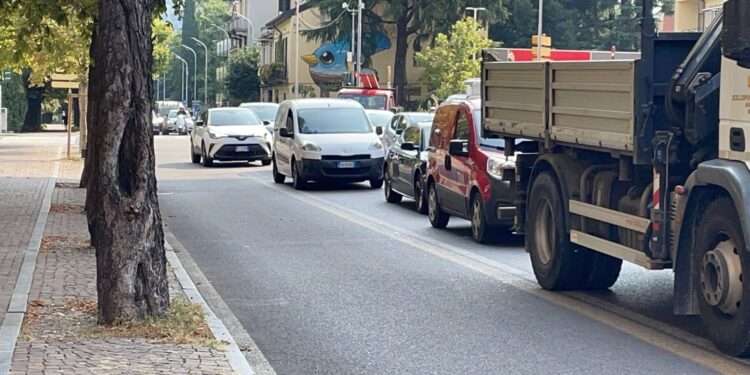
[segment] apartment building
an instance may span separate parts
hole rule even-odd
[[[716,17],[720,12],[724,0],[675,0],[675,31],[703,31]]]
[[[265,25],[259,39],[262,65],[261,70],[261,99],[267,101],[280,102],[286,99],[298,97],[294,90],[295,81],[299,83],[299,97],[333,97],[351,73],[352,65],[348,57],[351,50],[351,30],[344,30],[332,40],[312,40],[304,35],[304,31],[321,27],[331,22],[323,16],[319,10],[306,1],[300,1],[299,15],[300,19],[299,54],[297,50],[296,8],[294,0],[278,0],[279,14]],[[392,71],[395,59],[395,32],[378,33],[375,37],[376,47],[371,56],[365,56],[370,63],[364,65],[363,71],[377,74],[381,86],[387,86],[389,80],[388,71]],[[408,85],[404,93],[406,100],[413,101],[419,100],[427,92],[420,81],[424,69],[416,67],[413,60],[414,52],[410,45],[406,55]]]

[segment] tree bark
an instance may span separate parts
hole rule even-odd
[[[408,24],[409,20],[405,11],[404,15],[399,18],[396,23],[396,46],[394,66],[394,86],[396,90],[396,99],[400,107],[406,104],[406,87],[407,83],[406,74],[406,65],[408,46]]]
[[[121,321],[164,315],[169,309],[164,238],[157,194],[153,140],[151,133],[152,57],[151,22],[153,7],[152,0],[100,0],[97,23],[91,47],[92,66],[89,75],[89,111],[90,132],[86,211],[92,243],[96,250],[99,324],[111,324]]]

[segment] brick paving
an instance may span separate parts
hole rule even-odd
[[[42,248],[39,253],[29,296],[30,303],[21,335],[18,337],[10,374],[232,374],[231,368],[223,351],[199,345],[182,345],[156,342],[140,338],[89,338],[84,332],[97,322],[94,314],[77,310],[76,304],[89,304],[96,299],[96,262],[94,250],[89,247],[87,225],[84,213],[79,208],[85,203],[85,190],[76,188],[82,166],[82,161],[61,161],[58,181],[52,196],[52,205],[71,205],[50,212],[45,228]],[[0,218],[0,315],[6,310],[22,258],[30,236],[57,152],[58,146],[26,147],[5,151],[6,139],[16,139],[21,137],[0,138],[0,212],[12,213]],[[173,298],[184,295],[172,271],[168,266],[170,294]],[[13,167],[5,163],[7,159],[18,159]],[[12,153],[21,151],[25,153],[22,157]],[[34,160],[28,165],[22,160]],[[34,137],[36,143],[43,137]]]
[[[53,172],[53,162],[57,158],[63,139],[60,135],[3,136],[0,140],[0,322],[4,319],[19,272],[26,247],[28,243],[36,220],[47,183]]]

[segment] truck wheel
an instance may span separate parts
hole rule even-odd
[[[743,278],[743,270],[750,270],[750,257],[742,231],[740,218],[731,199],[727,197],[721,197],[710,203],[699,222],[695,239],[693,258],[696,292],[698,297],[701,316],[712,340],[721,351],[734,356],[750,356],[750,277]]]
[[[618,280],[622,264],[622,260],[611,256],[590,250],[587,250],[589,253],[590,260],[588,272],[588,279],[583,287],[584,289],[593,290],[608,289]]]
[[[472,194],[471,205],[471,223],[472,237],[474,241],[481,244],[485,244],[491,241],[492,237],[492,228],[488,227],[487,221],[485,215],[483,203],[481,199],[481,195],[478,193]]]
[[[555,178],[548,172],[542,172],[534,181],[530,192],[528,209],[526,243],[526,249],[530,254],[532,265],[537,281],[546,290],[559,290],[576,289],[582,287],[588,275],[583,273],[582,267],[585,261],[581,250],[570,243],[565,221],[567,216],[564,209],[562,194]]]
[[[434,183],[430,183],[428,187],[428,217],[431,224],[434,228],[442,229],[446,227],[450,219],[450,215],[446,213],[440,208],[438,200],[436,188]]]
[[[401,202],[403,197],[402,195],[392,190],[392,178],[388,172],[386,172],[384,178],[385,187],[384,190],[385,199],[388,203],[392,203],[396,204]]]

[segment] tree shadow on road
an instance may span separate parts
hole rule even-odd
[[[262,168],[259,162],[253,162],[248,164],[247,162],[215,162],[212,167],[205,167],[200,164],[195,164],[188,162],[182,163],[167,163],[159,164],[157,168],[179,170],[204,169],[233,169],[231,168],[240,169],[256,168],[258,169]]]

